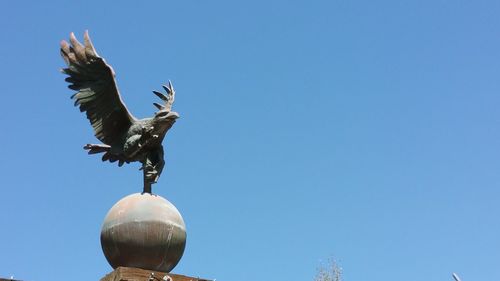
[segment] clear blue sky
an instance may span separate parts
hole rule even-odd
[[[334,256],[343,266],[345,281],[430,280],[451,280],[451,272],[458,272],[464,281],[500,280],[500,16],[500,2],[496,1],[252,1],[87,1],[4,1],[0,10],[1,139],[0,276],[21,278],[28,281],[97,280],[111,270],[101,251],[99,237],[101,224],[108,209],[121,198],[142,189],[138,163],[120,168],[85,154],[82,145],[97,142],[85,116],[73,107],[64,77],[58,70],[65,65],[59,54],[59,42],[74,31],[79,39],[87,28],[99,53],[114,67],[122,96],[132,112],[140,118],[153,115],[156,98],[151,92],[171,78],[177,90],[175,109],[182,115],[165,141],[167,167],[154,190],[174,203],[183,215],[189,233],[185,255],[174,272],[222,280],[312,280],[320,262]]]

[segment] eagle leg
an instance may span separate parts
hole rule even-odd
[[[144,188],[143,193],[152,193],[151,185],[157,182],[160,176],[164,166],[164,162],[163,155],[164,155],[162,145],[156,149],[150,152],[142,162],[143,177],[144,183]]]

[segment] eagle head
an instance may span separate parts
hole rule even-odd
[[[179,118],[179,114],[177,112],[171,111],[164,109],[163,109],[156,112],[153,119],[154,119],[155,123],[160,123],[158,124],[165,123],[171,123],[175,122],[176,119]]]

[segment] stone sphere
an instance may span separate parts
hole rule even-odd
[[[100,239],[102,248],[105,256],[110,265],[114,268],[121,266],[128,267],[133,267],[164,272],[170,272],[178,263],[184,252],[186,240],[186,230],[184,222],[179,212],[174,205],[160,196],[147,193],[136,193],[125,197],[115,204],[107,214],[102,227]]]

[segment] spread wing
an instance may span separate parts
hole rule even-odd
[[[117,88],[113,69],[102,58],[98,56],[94,48],[86,31],[84,35],[84,45],[77,41],[73,33],[70,34],[70,44],[63,40],[61,43],[61,54],[68,67],[63,69],[62,72],[70,76],[64,80],[70,83],[69,88],[78,91],[71,97],[75,102],[75,106],[79,106],[81,112],[86,112],[87,117],[93,127],[95,135],[99,140],[106,144],[111,145],[120,139],[123,135],[136,120],[130,113],[124,104]]]

